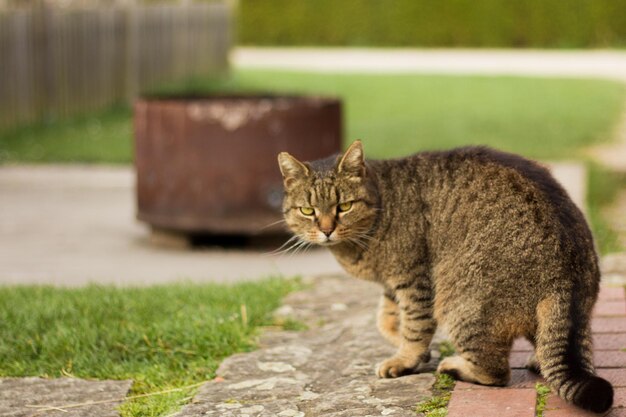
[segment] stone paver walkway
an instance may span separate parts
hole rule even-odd
[[[47,379],[31,377],[33,378],[10,378],[0,379],[0,417],[36,417],[40,416],[65,417],[115,417],[119,416],[117,409],[121,402],[116,400],[122,399],[126,396],[132,382],[128,380],[122,381],[90,381],[72,378]],[[93,403],[93,405],[75,407],[71,405]]]

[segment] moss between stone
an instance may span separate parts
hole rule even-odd
[[[445,417],[447,414],[447,407],[450,400],[452,390],[456,382],[451,376],[444,374],[436,374],[436,380],[433,386],[433,396],[428,399],[421,401],[417,406],[417,412],[422,414],[427,417]]]
[[[543,417],[543,413],[546,406],[547,396],[550,392],[550,388],[542,383],[538,383],[534,386],[537,393],[536,406],[536,417]]]

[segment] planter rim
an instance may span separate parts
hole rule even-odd
[[[312,95],[285,93],[287,94],[265,93],[238,93],[236,94],[191,94],[169,95],[145,95],[138,98],[135,102],[150,103],[180,103],[184,104],[191,103],[208,103],[216,101],[249,102],[258,102],[263,101],[282,102],[287,101],[291,104],[302,104],[337,103],[342,100],[338,97],[332,96]]]

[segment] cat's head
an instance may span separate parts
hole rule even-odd
[[[313,162],[301,162],[286,152],[278,154],[279,167],[283,176],[285,191],[283,210],[286,223],[293,233],[302,241],[324,245],[331,245],[343,242],[363,246],[367,244],[368,234],[376,220],[378,197],[367,165],[364,159],[361,141],[355,141],[344,154]]]

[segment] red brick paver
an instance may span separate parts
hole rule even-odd
[[[623,301],[626,300],[626,292],[624,288],[620,287],[609,287],[605,286],[600,288],[599,296],[598,298],[599,302],[602,301],[610,301],[619,300]]]
[[[620,388],[615,388],[614,407],[626,407],[626,390],[625,386]]]
[[[528,341],[521,339],[515,341],[510,357],[511,381],[506,388],[486,387],[459,381],[453,390],[447,417],[510,417],[535,416],[535,407],[536,399],[535,384],[544,379],[526,370],[522,369],[533,347]],[[623,288],[602,287],[592,320],[592,329],[594,341],[594,361],[599,375],[612,383],[615,389],[614,408],[604,417],[626,417],[626,296]],[[554,394],[549,393],[543,417],[598,417],[598,414],[587,412],[565,402]]]
[[[532,372],[521,369],[512,369],[511,374],[511,378],[506,388],[532,388],[534,389],[537,382],[543,381],[543,378]],[[458,381],[455,386],[455,391],[460,390],[477,390],[481,389],[492,390],[497,390],[503,388],[473,384],[468,382]]]
[[[597,370],[597,375],[607,380],[615,387],[626,387],[626,373],[623,368],[619,369],[613,368],[601,368]]]
[[[514,389],[497,388],[493,389],[461,390],[454,390],[448,409],[448,417],[458,416],[469,417],[534,417],[535,413],[536,392],[532,389]]]
[[[544,417],[598,417],[598,414],[592,413],[581,409],[565,402],[565,401],[553,394],[549,394],[546,402],[546,406],[544,412]]]
[[[566,402],[553,394],[549,394],[547,399],[546,406],[544,413],[544,417],[559,417],[563,416],[580,417],[598,417],[598,414],[593,413],[582,410]],[[615,390],[614,407],[611,413],[606,416],[617,416],[616,412],[625,410],[626,404],[626,388],[616,388]]]
[[[610,350],[606,351],[598,351],[594,352],[594,363],[597,368],[626,368],[626,352],[619,350]]]
[[[592,320],[592,331],[595,333],[626,333],[626,319],[623,317],[594,317]]]
[[[626,349],[626,333],[617,333],[599,334],[593,334],[594,351],[607,350],[619,350]]]
[[[626,312],[626,304],[621,300],[617,301],[599,301],[594,310],[594,316],[600,317],[605,316],[623,316]]]

